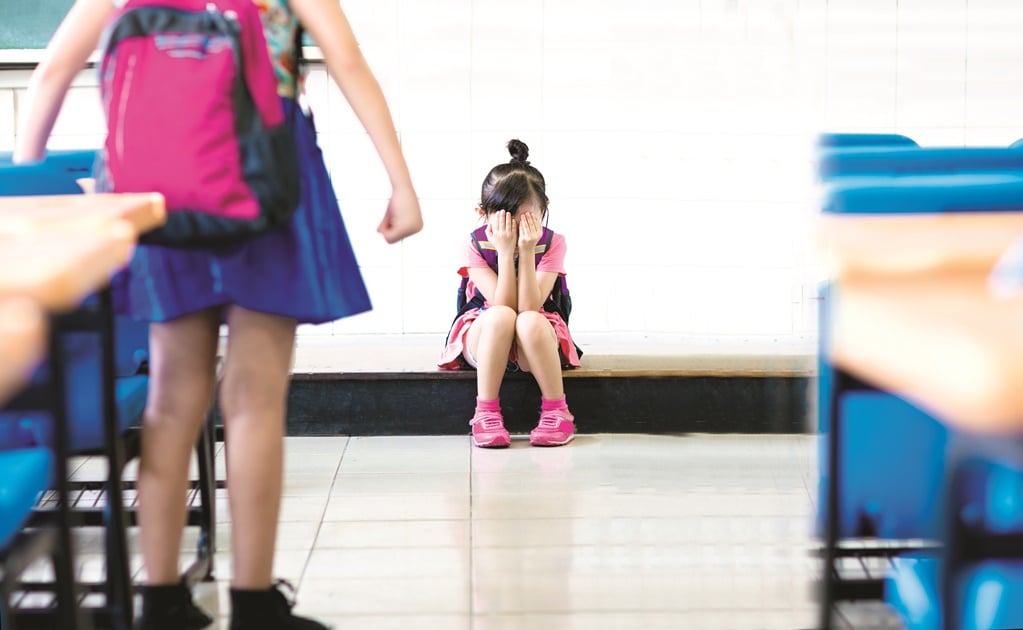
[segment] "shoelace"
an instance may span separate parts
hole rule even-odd
[[[538,428],[549,429],[558,429],[561,422],[569,419],[561,412],[557,410],[553,411],[544,412],[541,416],[538,423]]]
[[[479,415],[474,423],[475,424],[481,424],[485,431],[495,431],[503,428],[503,420],[501,416],[492,412],[484,412]]]
[[[297,592],[293,585],[288,580],[280,578],[275,580],[272,586],[282,597],[290,611],[296,604],[296,598]]]

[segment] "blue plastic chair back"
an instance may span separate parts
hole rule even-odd
[[[818,148],[851,148],[874,147],[919,147],[918,143],[905,135],[897,134],[865,133],[823,133],[818,136]]]
[[[838,530],[840,536],[875,536],[885,539],[936,538],[942,533],[942,492],[945,480],[943,456],[950,436],[948,430],[937,420],[899,397],[880,391],[857,391],[844,394],[839,408],[843,421],[840,427],[839,513]],[[819,481],[818,532],[825,532],[828,479],[827,452],[823,447],[820,453],[822,461]]]
[[[1023,174],[987,172],[933,176],[842,178],[826,186],[821,212],[833,214],[904,214],[1023,211]]]
[[[36,195],[77,194],[82,192],[76,179],[91,177],[96,156],[96,150],[82,150],[80,151],[61,151],[49,153],[43,162],[14,166],[10,161],[10,154],[0,155],[0,172],[12,168],[16,169],[17,176],[3,177],[0,181],[0,196],[21,196]]]
[[[1010,171],[1023,172],[1023,150],[1006,148],[919,148],[891,147],[880,150],[873,147],[862,150],[821,150],[818,160],[818,173],[821,180],[826,181],[839,177],[927,175]]]

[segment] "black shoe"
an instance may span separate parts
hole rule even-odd
[[[146,586],[141,587],[142,599],[142,613],[135,626],[136,630],[200,630],[212,624],[214,619],[208,615],[194,604],[190,590],[182,583],[172,585]]]
[[[214,618],[196,605],[190,598],[185,615],[185,630],[201,630],[208,627],[213,624]]]
[[[314,620],[297,616],[291,612],[294,605],[294,589],[288,581],[279,580],[268,590],[241,590],[231,589],[232,612],[230,630],[330,630],[329,626],[324,625]],[[282,589],[287,589],[290,593],[286,596]]]

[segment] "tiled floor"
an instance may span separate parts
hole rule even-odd
[[[811,628],[815,626],[814,578],[820,566],[810,555],[815,467],[815,440],[812,436],[656,435],[584,435],[564,448],[538,449],[519,439],[508,450],[490,451],[472,448],[467,437],[339,437],[287,438],[287,480],[275,572],[298,587],[298,610],[342,629],[401,630],[721,629]],[[196,588],[198,603],[218,616],[218,627],[227,628],[230,530],[225,497],[220,499],[217,582]],[[884,608],[854,618],[850,627],[872,627],[892,621]],[[86,557],[99,552],[93,539]]]

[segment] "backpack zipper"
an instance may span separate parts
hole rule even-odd
[[[128,60],[128,65],[125,71],[125,76],[123,85],[118,98],[118,122],[117,131],[115,137],[115,151],[119,163],[123,161],[124,145],[124,132],[125,124],[124,115],[133,81],[134,71],[137,60],[137,55],[133,54]]]

